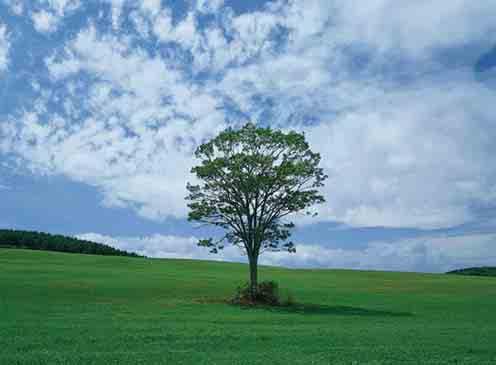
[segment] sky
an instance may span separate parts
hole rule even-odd
[[[187,223],[186,182],[193,179],[190,173],[195,148],[229,126],[238,127],[249,121],[274,128],[304,132],[312,149],[322,154],[322,166],[329,177],[322,192],[328,202],[319,207],[316,219],[295,216],[297,253],[266,253],[260,263],[292,267],[337,268],[440,272],[467,266],[496,265],[496,120],[493,108],[496,102],[496,3],[492,0],[304,0],[243,1],[239,0],[92,0],[0,0],[0,228],[46,231],[98,241],[152,257],[165,257],[247,261],[237,248],[227,248],[218,256],[196,246],[196,241],[210,232]]]

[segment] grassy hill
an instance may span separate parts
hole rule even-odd
[[[223,302],[247,276],[247,266],[239,264],[181,260],[135,259],[124,257],[78,255],[38,251],[0,249],[0,364],[296,364],[496,364],[496,280],[492,278],[449,275],[333,270],[294,270],[265,267],[261,269],[261,279],[275,279],[284,288],[292,288],[292,293],[299,305],[292,309],[244,309],[228,305]]]
[[[464,275],[475,276],[485,276],[496,277],[496,267],[471,267],[473,268],[468,268],[450,271],[448,274]]]

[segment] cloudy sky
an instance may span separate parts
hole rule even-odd
[[[84,237],[151,256],[245,260],[235,248],[216,257],[195,246],[195,238],[209,232],[195,229],[186,221],[185,186],[193,162],[192,153],[196,146],[228,126],[238,126],[249,120],[279,128],[304,131],[313,149],[320,152],[329,178],[323,191],[328,202],[319,208],[319,218],[307,221],[297,217],[297,254],[273,254],[265,256],[262,263],[299,267],[358,268],[439,272],[463,266],[496,265],[496,62],[496,2],[492,0],[270,0],[100,0],[0,0],[0,228],[38,230]]]

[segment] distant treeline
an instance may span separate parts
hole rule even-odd
[[[473,268],[468,268],[450,271],[448,274],[466,275],[475,276],[491,276],[496,277],[496,267],[471,267]]]
[[[107,245],[65,236],[61,235],[53,235],[48,233],[28,231],[6,230],[0,230],[0,247],[18,248],[38,250],[42,250],[62,252],[88,254],[102,255],[121,256],[140,257],[139,255],[116,249]]]

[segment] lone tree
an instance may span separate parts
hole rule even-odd
[[[190,213],[187,220],[221,227],[227,232],[222,238],[215,240],[211,238],[200,240],[197,245],[210,248],[211,253],[217,253],[228,243],[240,248],[247,254],[250,270],[250,294],[254,300],[258,288],[257,277],[258,258],[265,251],[281,251],[296,252],[294,242],[288,241],[294,224],[288,220],[289,215],[325,201],[319,190],[327,176],[318,166],[321,158],[319,154],[311,151],[304,135],[293,131],[288,133],[268,128],[261,128],[249,123],[237,130],[229,128],[213,139],[197,148],[195,155],[201,162],[198,166],[192,167],[192,171],[201,183],[197,185],[187,184]]]

